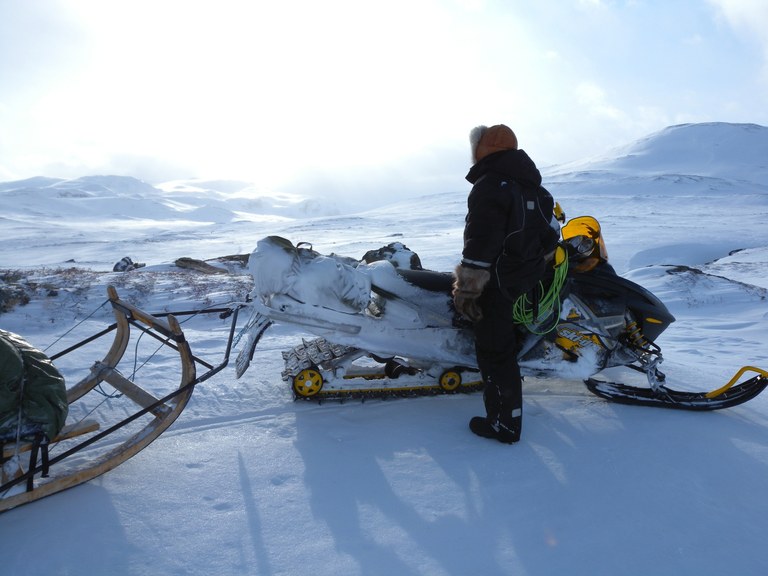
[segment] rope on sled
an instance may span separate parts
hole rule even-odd
[[[89,314],[82,319],[73,326],[68,330],[62,334],[41,351],[45,353],[53,346],[74,330],[93,316],[102,308],[106,306],[109,302],[109,299],[105,300]]]

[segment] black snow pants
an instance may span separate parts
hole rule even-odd
[[[479,303],[484,317],[474,325],[477,361],[484,381],[484,402],[488,421],[495,429],[508,431],[519,436],[522,426],[522,380],[517,359],[518,347],[518,329],[513,319],[513,301],[501,294],[495,273],[480,298]]]

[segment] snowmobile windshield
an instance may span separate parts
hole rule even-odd
[[[561,228],[562,239],[571,246],[581,264],[577,267],[577,271],[586,271],[591,269],[601,262],[608,262],[608,256],[599,222],[592,216],[580,216],[570,220]]]

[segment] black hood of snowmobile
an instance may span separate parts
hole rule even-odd
[[[675,319],[661,300],[648,290],[641,286],[616,274],[610,267],[598,267],[588,272],[570,274],[570,282],[578,286],[576,292],[585,299],[598,315],[607,315],[629,309],[632,313],[646,339],[653,342]]]

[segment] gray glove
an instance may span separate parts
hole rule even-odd
[[[468,267],[463,265],[458,265],[455,271],[455,280],[453,286],[453,297],[455,308],[461,315],[474,322],[479,321],[483,316],[478,301],[479,298],[490,279],[490,272],[486,269]]]

